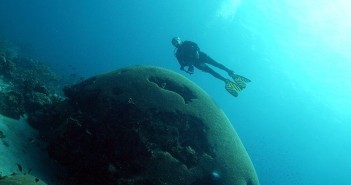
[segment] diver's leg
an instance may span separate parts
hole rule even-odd
[[[197,63],[196,65],[195,63],[195,67],[205,72],[209,73],[215,77],[225,82],[227,82],[228,79],[225,78],[216,72],[207,65],[204,63]]]
[[[235,73],[233,71],[224,66],[224,65],[217,62],[210,57],[206,54],[202,52],[200,54],[200,60],[205,63],[207,63],[216,67],[225,71],[230,75],[231,73]]]
[[[198,64],[194,66],[201,70],[205,72],[209,73],[215,77],[225,82],[225,89],[232,95],[236,97],[238,96],[238,91],[239,91],[243,90],[235,83],[225,78],[213,70],[208,66],[204,63],[196,63]]]

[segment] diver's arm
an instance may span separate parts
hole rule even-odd
[[[188,68],[188,70],[186,72],[189,74],[193,74],[194,72],[194,66],[193,65],[189,65]]]
[[[193,51],[192,50],[193,55],[192,55],[194,59],[195,57],[195,60],[198,60],[200,58],[200,54],[198,53],[200,53],[200,49],[196,43],[194,43],[193,47],[192,45]]]
[[[198,49],[195,53],[195,59],[198,60],[199,60],[200,56],[199,51]]]
[[[181,63],[180,70],[184,71],[189,74],[193,74],[194,72],[194,66],[192,65],[184,65],[184,63],[180,62],[179,61],[180,65]],[[185,69],[186,66],[188,66],[188,69]]]
[[[194,68],[191,64],[190,67],[189,65],[187,71],[184,67],[186,66],[182,66],[181,65],[180,70],[184,71],[189,74],[193,74],[194,72]]]
[[[178,63],[180,64],[180,70],[184,70],[183,71],[185,70],[184,67],[187,66],[184,61],[179,59],[180,58],[176,58],[178,59]]]

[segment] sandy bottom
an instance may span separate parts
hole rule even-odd
[[[20,174],[17,163],[21,165],[24,173],[31,170],[30,174],[38,177],[49,184],[58,184],[56,178],[60,170],[54,161],[50,160],[48,155],[45,150],[45,145],[36,139],[38,134],[36,130],[32,129],[24,119],[16,120],[9,118],[0,115],[0,171],[1,175],[8,175],[14,172]]]

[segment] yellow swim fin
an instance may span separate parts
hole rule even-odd
[[[225,89],[232,95],[236,97],[238,96],[238,92],[236,91],[241,91],[241,89],[239,85],[229,80],[227,80],[225,85]]]
[[[247,78],[240,75],[234,74],[231,76],[233,78],[234,82],[238,84],[241,88],[242,89],[244,89],[246,87],[246,83],[252,82],[251,81],[251,80]]]
[[[232,77],[234,81],[240,81],[246,83],[252,82],[251,81],[251,80],[243,76],[236,74],[234,74],[230,77]]]

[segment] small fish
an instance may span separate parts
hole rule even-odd
[[[21,173],[23,169],[21,165],[17,163],[17,164],[18,169]]]
[[[87,129],[86,130],[86,134],[91,135],[93,134]]]
[[[35,138],[30,138],[28,139],[29,143],[33,143],[37,141],[36,140]]]

